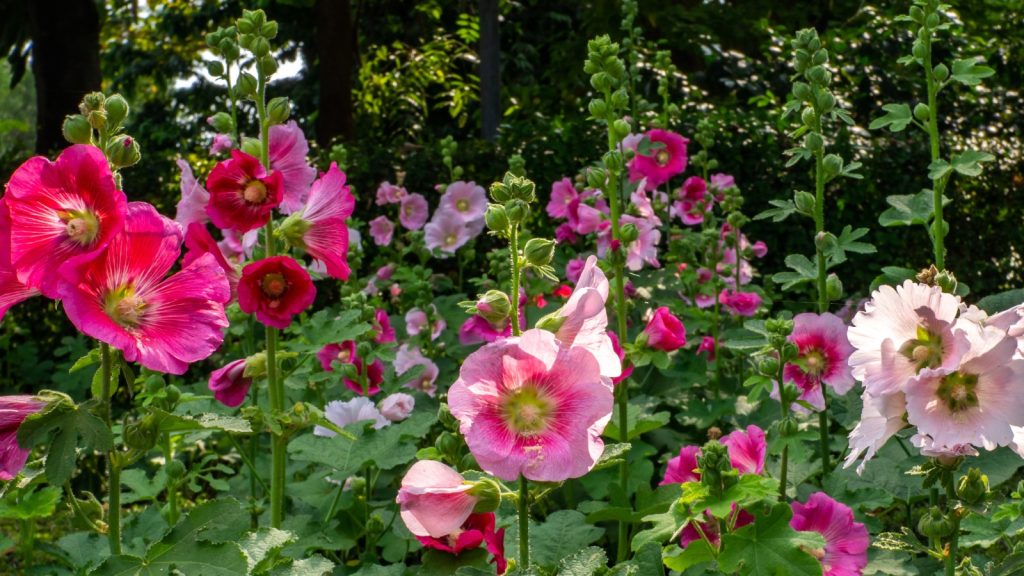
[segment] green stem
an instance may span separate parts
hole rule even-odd
[[[819,415],[821,471],[821,480],[823,484],[831,468],[830,462],[829,439],[828,392],[824,383],[819,381],[824,405]],[[825,179],[823,161],[824,149],[815,155],[815,223],[816,237],[825,233],[824,200]],[[827,269],[825,253],[815,240],[817,268],[818,313],[823,314],[828,311],[829,301],[827,290]],[[822,120],[819,115],[819,125]]]
[[[926,77],[928,105],[929,109],[928,129],[930,144],[931,162],[939,160],[940,150],[940,141],[937,120],[937,99],[938,87],[932,65],[932,30],[925,25],[927,36],[926,48],[923,65]],[[939,270],[945,269],[944,227],[942,198],[944,186],[944,180],[940,177],[933,180],[933,215],[932,234],[935,265]]]
[[[948,553],[945,558],[945,576],[955,576],[955,569],[957,564],[958,546],[960,527],[960,518],[955,510],[955,506],[957,499],[954,488],[954,482],[955,472],[952,471],[945,475],[946,505],[947,512],[953,519],[953,531],[950,537]]]
[[[522,475],[520,475],[519,482],[518,515],[519,513],[519,535],[520,557],[521,570],[525,570],[529,568],[530,564],[529,547],[529,503],[528,480]]]
[[[119,463],[116,447],[108,456],[108,515],[107,519],[109,547],[112,555],[119,555],[121,551],[120,526],[121,519],[120,500],[120,461]],[[109,345],[101,342],[101,389],[104,420],[107,426],[112,430],[112,415],[111,400],[113,393],[111,386],[113,369],[111,353]]]
[[[779,499],[783,503],[788,500],[787,493],[787,485],[789,446],[788,441],[783,448],[781,457],[780,474]],[[779,385],[780,403],[780,407],[782,418],[782,424],[789,418],[789,400],[788,395],[784,386],[784,363],[780,361],[777,376]],[[782,358],[782,350],[781,347],[778,351],[780,359]]]
[[[178,517],[178,506],[177,481],[168,479],[167,488],[168,522],[170,526],[176,525]],[[161,439],[161,448],[164,454],[165,464],[168,465],[174,460],[174,452],[170,432],[166,432]]]
[[[509,295],[511,302],[511,309],[512,331],[513,336],[519,336],[521,332],[519,317],[520,268],[518,240],[518,224],[513,224],[511,228],[510,239],[511,288],[511,292]]]

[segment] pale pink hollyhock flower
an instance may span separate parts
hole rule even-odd
[[[685,327],[681,321],[669,311],[668,307],[662,306],[655,310],[643,331],[647,338],[647,346],[653,349],[670,352],[685,346],[686,342],[686,334]]]
[[[226,406],[234,408],[243,403],[250,389],[252,380],[244,376],[244,371],[246,367],[246,358],[233,361],[211,373],[208,383],[208,387],[214,394],[214,398]]]
[[[180,178],[181,200],[177,203],[175,220],[183,227],[188,227],[192,222],[204,223],[210,219],[206,212],[206,207],[209,202],[210,196],[209,192],[197,181],[189,164],[184,159],[178,159],[176,163],[180,171]]]
[[[418,334],[429,325],[429,318],[426,312],[419,308],[412,308],[405,314],[406,328],[406,333],[410,336],[414,336]],[[431,333],[431,340],[435,340],[442,333],[446,326],[446,322],[438,316],[436,308],[431,304],[432,313],[436,318]]]
[[[719,296],[719,301],[731,314],[750,317],[755,315],[762,302],[761,296],[754,292],[745,292],[723,289]]]
[[[375,218],[369,222],[369,232],[374,241],[377,246],[388,246],[392,240],[395,227],[393,222],[386,216],[382,215]]]
[[[270,220],[273,209],[279,206],[283,197],[283,183],[282,174],[277,171],[267,172],[257,158],[236,149],[231,151],[231,158],[218,163],[210,173],[207,179],[207,188],[210,194],[210,200],[206,207],[207,213],[214,224],[220,229],[232,229],[241,233],[262,227]]]
[[[10,396],[0,396],[0,480],[8,481],[13,479],[23,468],[31,451],[23,448],[17,442],[17,430],[28,416],[42,410],[46,404],[35,397],[26,395],[14,395]]]
[[[715,301],[715,297],[713,295],[700,293],[695,296],[694,301],[697,307],[701,309],[705,309],[713,306]]]
[[[566,265],[565,275],[567,280],[574,283],[578,282],[586,263],[584,259],[580,258],[576,258],[570,260]]]
[[[417,193],[413,193],[402,197],[400,201],[399,214],[399,221],[407,230],[417,230],[423,227],[427,220],[429,214],[429,210],[427,200],[421,195]]]
[[[116,186],[106,158],[98,148],[87,145],[73,145],[63,151],[54,163],[39,155],[20,165],[11,176],[3,198],[9,212],[9,257],[19,282],[28,287],[39,290],[46,297],[56,299],[61,281],[60,268],[89,262],[100,254],[125,225],[126,197]]]
[[[467,357],[461,368],[459,378],[448,391],[448,404],[472,453],[483,470],[507,481],[516,480],[521,474],[531,481],[557,482],[584,475],[594,466],[604,449],[601,435],[611,416],[613,399],[611,382],[600,375],[600,366],[591,353],[584,348],[564,348],[550,332],[534,329],[525,331],[521,337],[513,337],[485,345]]]
[[[122,351],[126,360],[160,372],[183,374],[191,363],[207,358],[221,345],[228,322],[223,307],[231,298],[229,282],[214,255],[205,254],[169,277],[164,277],[178,259],[182,238],[181,229],[176,223],[162,216],[149,204],[134,201],[128,205],[125,229],[113,238],[105,251],[88,264],[64,270],[66,282],[61,285],[60,296],[68,317],[78,330]]]
[[[234,145],[232,138],[226,134],[217,133],[213,137],[209,151],[210,156],[215,156],[225,151],[232,149]]]
[[[396,268],[395,264],[388,264],[378,268],[375,274],[378,279],[385,281],[390,280]]]
[[[922,434],[915,434],[910,439],[911,444],[918,448],[922,455],[930,458],[949,459],[955,459],[968,456],[975,457],[980,453],[970,444],[959,444],[951,446],[938,445],[930,436]],[[1014,449],[1019,451],[1012,443],[1011,445]]]
[[[822,385],[826,385],[839,395],[845,395],[856,384],[847,361],[854,350],[847,339],[847,326],[836,316],[827,312],[821,315],[810,313],[801,313],[793,318],[794,328],[788,339],[797,346],[799,354],[793,362],[787,363],[784,369],[784,381],[794,383],[800,392],[799,399],[807,402],[818,410],[824,409],[825,404]]]
[[[182,262],[182,267],[187,267],[205,254],[211,254],[224,272],[230,287],[233,300],[237,293],[237,287],[240,277],[239,270],[227,258],[218,244],[209,233],[204,223],[194,222],[187,226],[184,238],[184,244],[186,248],[186,253]]]
[[[307,141],[301,129],[293,119],[285,124],[271,126],[269,130],[269,161],[271,170],[281,173],[283,180],[283,197],[279,209],[286,214],[298,211],[306,202],[312,184],[317,176],[317,170],[309,165],[306,160],[309,149]]]
[[[641,180],[636,189],[630,196],[630,201],[632,206],[640,217],[646,219],[658,220],[660,224],[650,198],[649,199],[644,188],[647,180]]]
[[[290,325],[293,317],[308,308],[315,298],[316,290],[308,272],[289,256],[282,255],[263,259],[249,264],[244,267],[238,287],[238,303],[242,311],[248,314],[255,314],[257,320],[268,326],[284,329]]]
[[[608,378],[616,378],[622,374],[622,366],[607,331],[608,318],[605,306],[609,291],[609,283],[605,275],[598,265],[596,256],[591,255],[587,260],[574,289],[567,302],[550,316],[558,325],[555,331],[556,338],[566,347],[581,347],[590,351],[599,362],[601,375]]]
[[[327,172],[314,182],[309,189],[306,205],[298,207],[303,233],[297,243],[312,257],[323,264],[331,277],[341,280],[347,280],[351,271],[347,261],[347,256],[349,245],[349,228],[346,222],[354,210],[354,199],[346,182],[346,175],[332,162]]]
[[[507,561],[504,555],[504,527],[495,531],[495,515],[492,511],[485,513],[472,513],[461,526],[445,537],[436,538],[428,536],[414,536],[424,547],[445,552],[456,555],[465,550],[477,549],[481,543],[485,543],[487,551],[492,554],[498,576],[504,574],[507,568]]]
[[[398,203],[408,194],[404,187],[398,186],[385,181],[380,184],[376,193],[376,204],[379,205],[393,204]]]
[[[717,173],[710,176],[710,184],[712,188],[720,192],[732,188],[736,186],[734,177],[730,175],[722,173]]]
[[[868,562],[867,552],[870,542],[868,531],[863,524],[855,522],[852,510],[845,505],[833,499],[823,492],[810,494],[806,503],[792,502],[793,515],[790,521],[791,528],[797,531],[816,532],[825,539],[824,549],[810,550],[809,553],[821,562],[824,576],[860,576]]]
[[[701,341],[696,350],[696,354],[707,354],[707,362],[715,362],[715,339],[711,336],[704,336]]]
[[[646,137],[653,143],[662,143],[663,147],[653,151],[651,157],[637,153],[628,165],[630,181],[636,181],[646,177],[650,187],[655,188],[662,185],[671,178],[685,171],[688,159],[687,154],[687,146],[689,140],[675,133],[659,129],[653,129],[646,132]]]
[[[395,393],[388,396],[381,401],[380,406],[380,413],[392,422],[396,422],[404,420],[409,417],[415,406],[415,399],[410,395],[403,393]]]
[[[737,256],[735,248],[722,248],[722,258],[717,264],[716,269],[719,276],[728,287],[735,288],[736,282],[736,272],[735,268],[737,261]],[[754,270],[752,266],[746,259],[740,258],[739,263],[739,279],[741,286],[750,283],[753,277]]]
[[[11,225],[8,211],[5,200],[0,197],[0,320],[11,307],[29,298],[40,294],[39,290],[26,286],[18,280],[16,272],[11,263],[10,234]]]
[[[657,258],[657,248],[662,234],[658,228],[661,222],[656,219],[646,219],[634,218],[627,215],[621,218],[621,223],[632,223],[637,226],[639,233],[637,240],[628,245],[626,257],[626,267],[632,271],[639,271],[646,264],[656,268],[660,267],[660,263]]]
[[[876,397],[866,391],[862,395],[863,408],[860,420],[849,435],[850,451],[844,463],[844,468],[849,468],[863,453],[864,457],[857,469],[857,473],[861,475],[867,463],[890,438],[907,425],[906,416],[906,399],[902,391]]]
[[[938,287],[933,287],[907,280],[899,287],[882,286],[873,292],[863,311],[856,314],[848,331],[848,338],[855,350],[849,361],[854,377],[863,383],[866,390],[876,396],[904,390],[911,379],[921,372],[943,376],[955,371],[970,346],[966,333],[954,326],[959,310],[959,298],[945,293]]]
[[[389,316],[385,310],[376,308],[373,322],[372,321],[374,341],[379,344],[391,343],[396,341],[396,335],[395,331],[391,325]]]
[[[459,215],[451,211],[439,209],[434,215],[433,219],[424,227],[424,240],[426,247],[430,250],[437,250],[443,254],[454,254],[456,250],[466,244],[470,238],[469,231]]]
[[[391,421],[382,415],[370,399],[361,396],[344,402],[340,401],[331,401],[324,407],[324,417],[340,429],[355,423],[368,421],[373,422],[373,428],[377,430],[390,425]],[[328,428],[317,424],[314,428],[314,435],[324,437],[336,437],[336,433]]]
[[[364,388],[363,382],[344,377],[344,382],[347,388],[359,394],[366,396],[371,396],[380,392],[380,385],[383,381],[383,365],[378,358],[368,365],[358,355],[355,341],[348,340],[340,343],[327,344],[317,352],[317,357],[323,370],[330,372],[334,370],[333,364],[337,362],[341,364],[352,364],[361,380],[365,379],[366,387]]]
[[[546,207],[547,213],[553,218],[566,218],[568,215],[568,205],[579,195],[570,179],[567,177],[553,183],[551,187],[550,199]]]
[[[403,383],[404,387],[421,391],[432,397],[436,394],[436,381],[439,371],[437,366],[434,362],[422,355],[419,348],[411,347],[407,344],[402,344],[396,353],[394,364],[396,375],[401,376],[416,366],[423,366],[422,370],[416,378]]]
[[[473,485],[465,480],[457,471],[442,463],[430,460],[420,460],[415,463],[403,477],[396,501],[400,506],[400,515],[407,528],[415,536],[442,538],[457,532],[470,515],[479,500],[468,492],[473,489]]]
[[[255,229],[242,234],[230,229],[221,229],[224,239],[218,243],[222,251],[227,258],[234,261],[238,264],[242,263],[253,256],[255,247],[258,243],[261,229]]]
[[[456,181],[448,185],[439,202],[439,209],[455,214],[466,224],[479,220],[484,216],[488,204],[486,192],[482,187],[475,184],[475,182]]]

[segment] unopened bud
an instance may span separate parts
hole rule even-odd
[[[955,530],[955,525],[953,521],[945,516],[937,506],[932,506],[920,519],[918,523],[918,531],[925,536],[929,538],[943,538],[949,536]]]
[[[488,206],[484,216],[485,222],[488,229],[499,234],[506,234],[509,230],[509,221],[504,206],[497,204],[492,204]]]
[[[131,166],[137,163],[141,158],[141,153],[137,142],[129,136],[121,135],[109,142],[105,150],[106,154],[113,165],[118,168],[123,168]]]
[[[277,97],[270,100],[267,107],[267,114],[272,125],[281,124],[287,121],[290,115],[290,103],[287,97]]]
[[[490,290],[483,295],[478,300],[475,307],[478,314],[493,325],[499,325],[506,321],[512,309],[510,300],[507,294],[501,291],[495,290]]]
[[[794,202],[798,212],[807,215],[813,215],[815,211],[815,207],[816,203],[815,196],[805,191],[797,191],[794,195]]]
[[[842,171],[843,165],[842,159],[837,154],[829,154],[824,157],[823,162],[824,171],[826,178],[831,178],[837,175]]]
[[[130,109],[126,100],[119,94],[115,94],[106,99],[104,106],[107,114],[107,123],[113,130],[121,125],[127,117]]]
[[[777,358],[773,357],[765,357],[758,363],[758,369],[761,374],[768,377],[778,377],[779,362]]]
[[[933,72],[936,79],[941,82],[946,80],[949,75],[949,71],[948,67],[944,64],[940,63],[934,67]]]
[[[914,106],[913,113],[914,117],[921,122],[925,122],[929,121],[930,115],[930,109],[928,105],[922,102]]]
[[[486,477],[473,483],[473,487],[467,493],[478,500],[476,505],[473,509],[474,513],[482,513],[493,512],[498,509],[501,503],[501,487],[495,480]]]
[[[176,480],[185,476],[186,470],[185,464],[178,460],[171,460],[164,465],[164,470],[168,478],[172,480]]]
[[[523,252],[525,258],[528,263],[534,266],[545,266],[550,264],[553,259],[556,244],[553,240],[541,238],[533,238],[526,242]]]
[[[526,221],[530,214],[530,207],[526,202],[520,199],[514,198],[509,200],[505,207],[505,210],[509,223],[514,226],[522,223]]]
[[[826,279],[826,293],[829,301],[836,301],[841,299],[843,294],[844,289],[841,281],[835,273],[830,273]]]
[[[961,478],[957,488],[957,496],[964,502],[969,505],[974,505],[983,502],[989,491],[989,481],[987,475],[981,473],[979,469],[971,467],[968,471],[968,473]]]
[[[259,352],[246,358],[245,363],[245,367],[243,371],[243,377],[252,379],[266,375],[267,367],[267,357],[265,352]]]
[[[77,114],[66,117],[62,127],[62,131],[65,138],[69,143],[76,144],[90,144],[92,135],[92,128],[84,116]]]
[[[634,223],[627,223],[621,227],[619,237],[623,243],[630,244],[638,239],[639,235],[639,229]]]
[[[257,82],[255,77],[251,74],[247,72],[244,72],[239,75],[235,89],[235,95],[239,98],[249,98],[256,94]]]
[[[87,116],[90,112],[102,110],[105,101],[105,97],[102,92],[92,92],[85,95],[79,106],[81,114]]]
[[[935,275],[935,284],[941,288],[943,292],[950,294],[955,294],[958,286],[958,283],[953,273],[948,270],[944,270]]]
[[[232,134],[235,130],[235,125],[230,115],[224,112],[218,112],[207,119],[207,123],[214,128],[215,131],[222,134]]]

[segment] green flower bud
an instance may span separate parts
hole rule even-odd
[[[762,358],[758,365],[758,369],[761,374],[768,377],[778,377],[779,363],[777,358],[768,356],[770,357]]]
[[[911,6],[909,13],[911,19],[915,22],[919,24],[923,24],[924,22],[925,16],[923,11],[920,7],[915,5],[916,6]]]
[[[269,21],[260,26],[260,35],[264,38],[268,39],[273,39],[277,36],[278,32],[278,25],[276,21]]]
[[[444,431],[439,434],[435,440],[435,447],[442,455],[449,456],[453,456],[458,452],[459,446],[459,440],[450,432]]]
[[[510,224],[504,206],[497,204],[490,204],[487,209],[484,216],[486,227],[497,234],[504,235],[508,233]]]
[[[832,154],[827,154],[823,160],[824,172],[827,178],[831,178],[839,174],[843,167],[843,161],[838,155]]]
[[[164,469],[167,476],[170,480],[175,481],[185,476],[187,470],[184,464],[179,460],[173,460],[173,459],[165,464]]]
[[[277,97],[272,99],[268,102],[267,109],[268,117],[272,125],[281,124],[285,123],[288,119],[290,115],[290,102],[288,98],[284,97]]]
[[[798,212],[810,216],[814,215],[816,201],[815,196],[805,191],[797,191],[794,195],[794,203]]]
[[[924,43],[917,39],[913,44],[912,49],[912,54],[915,58],[919,59],[924,59],[927,54],[927,49],[924,44]]]
[[[269,53],[258,59],[259,69],[264,76],[268,78],[278,70],[278,64],[276,59]]]
[[[796,98],[802,101],[810,102],[813,97],[813,92],[810,86],[807,83],[798,81],[793,83],[792,93]]]
[[[922,122],[927,122],[930,117],[930,109],[928,105],[922,102],[915,105],[913,110],[913,114],[916,119]]]
[[[65,139],[70,143],[75,144],[90,144],[92,136],[92,128],[84,116],[77,114],[66,117],[62,127],[62,131]]]
[[[245,153],[258,158],[261,153],[260,140],[253,138],[243,137],[241,148]]]
[[[511,193],[508,187],[502,182],[494,182],[490,188],[490,194],[493,201],[499,204],[503,204],[511,199]]]
[[[934,29],[938,26],[940,22],[940,18],[938,14],[933,12],[933,13],[928,14],[925,20],[925,24],[929,29]]]
[[[206,62],[206,67],[208,74],[214,77],[220,77],[224,75],[224,66],[222,62],[218,60],[214,60]]]
[[[586,181],[588,186],[595,189],[599,189],[603,187],[607,179],[607,172],[601,168],[593,168],[586,172]]]
[[[366,533],[378,535],[383,533],[387,526],[386,524],[378,513],[373,513],[369,517],[365,526]]]
[[[603,118],[607,115],[608,109],[607,103],[603,99],[597,98],[589,102],[588,110],[592,117],[599,119]]]
[[[829,84],[831,79],[829,72],[823,67],[819,65],[814,65],[806,73],[807,77],[814,85],[825,86]]]
[[[535,327],[539,329],[546,330],[550,332],[555,333],[559,330],[564,323],[567,317],[560,315],[556,312],[544,316],[537,321]]]
[[[796,421],[793,417],[789,416],[781,420],[779,426],[780,434],[784,436],[792,436],[798,432],[798,425]]]
[[[782,318],[772,318],[767,320],[766,321],[765,326],[767,331],[772,334],[782,335],[784,337],[790,335],[793,329],[793,321]]]
[[[180,399],[181,394],[180,390],[177,386],[173,384],[168,384],[165,389],[165,395],[169,402],[172,406],[176,405]]]
[[[835,106],[835,97],[829,92],[822,92],[817,98],[817,106],[819,111],[824,114],[833,110]]]
[[[114,94],[106,99],[104,106],[107,114],[107,123],[113,130],[121,125],[127,117],[130,109],[128,104],[124,98],[119,94]]]
[[[975,505],[984,501],[989,491],[989,481],[987,475],[981,473],[979,469],[971,467],[968,471],[968,473],[961,478],[957,487],[957,496],[964,502],[969,505]]]
[[[944,538],[950,535],[955,528],[954,520],[946,517],[937,506],[933,506],[919,519],[918,526],[918,531],[925,536],[929,538]]]
[[[944,63],[940,63],[933,68],[933,74],[937,80],[941,82],[946,80],[949,75],[949,71],[948,67]]]
[[[250,98],[255,95],[257,87],[257,82],[255,77],[251,74],[247,72],[244,72],[239,75],[235,88],[235,95],[240,98]]]
[[[945,292],[951,294],[955,294],[958,286],[958,282],[953,273],[948,270],[941,270],[935,277],[934,283],[938,286]]]
[[[828,56],[828,52],[824,50],[819,49],[813,52],[811,61],[813,65],[823,65],[828,62],[829,58]]]
[[[438,421],[446,428],[450,430],[457,430],[459,427],[459,421],[452,415],[447,403],[441,403],[438,409]]]
[[[516,198],[509,200],[505,207],[506,214],[510,224],[514,226],[522,223],[526,221],[530,214],[530,209],[529,204],[522,200]]]
[[[478,299],[474,307],[476,313],[494,325],[499,325],[504,323],[509,317],[513,307],[507,294],[498,290],[490,290]]]
[[[501,503],[501,487],[495,480],[485,477],[476,482],[472,482],[473,486],[467,493],[479,500],[473,510],[476,513],[482,513],[493,512],[498,509]]]
[[[105,111],[101,110],[94,110],[87,113],[86,116],[87,120],[91,127],[97,130],[101,130],[105,128],[107,119]]]
[[[613,122],[610,128],[610,136],[616,141],[620,141],[630,133],[630,125],[624,120],[620,118]]]
[[[137,141],[126,135],[120,135],[111,140],[106,147],[105,152],[113,166],[117,168],[123,168],[131,166],[137,163],[141,158],[141,154]]]
[[[818,117],[814,109],[807,107],[801,113],[801,121],[804,125],[812,130],[816,130],[820,122]],[[805,137],[805,142],[808,140]]]
[[[279,226],[275,231],[275,235],[284,239],[288,245],[305,251],[306,245],[304,239],[305,235],[311,227],[311,224],[303,218],[303,211],[290,214]]]
[[[523,251],[524,256],[528,264],[540,267],[550,264],[553,258],[556,244],[553,240],[538,238],[532,238],[526,242]]]
[[[228,134],[232,134],[235,128],[233,121],[230,115],[224,112],[219,112],[208,118],[208,123],[219,133]]]
[[[265,352],[259,352],[246,358],[245,365],[243,372],[243,377],[253,379],[265,376],[266,375],[267,367],[267,357]]]
[[[838,240],[832,233],[822,231],[816,234],[814,241],[817,249],[823,252],[827,252],[835,249],[838,245]]]
[[[256,32],[256,27],[249,17],[244,16],[237,20],[236,24],[239,34],[252,34]]]
[[[841,300],[844,290],[843,285],[838,276],[834,273],[830,273],[826,279],[826,294],[829,301]]]
[[[147,414],[140,420],[127,422],[124,427],[124,442],[130,448],[143,451],[147,451],[156,445],[159,434],[159,427],[158,423],[152,414]]]
[[[102,110],[105,102],[105,95],[101,92],[92,92],[85,95],[79,107],[81,114],[87,117],[90,112]]]
[[[639,236],[639,229],[634,223],[627,223],[621,227],[619,237],[622,243],[626,245],[636,241]]]

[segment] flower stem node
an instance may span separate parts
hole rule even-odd
[[[971,467],[968,471],[960,480],[956,490],[957,495],[965,504],[972,505],[976,505],[984,502],[989,491],[989,483],[987,475],[981,473],[979,469]]]

